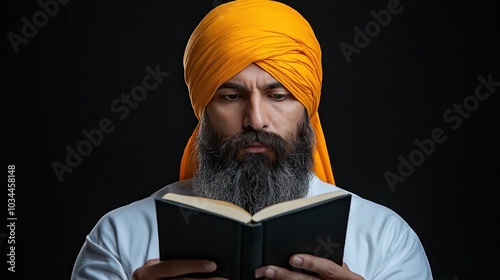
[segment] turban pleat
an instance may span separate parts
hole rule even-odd
[[[187,44],[184,56],[184,77],[188,88],[192,106],[196,117],[200,120],[204,110],[220,85],[230,79],[252,63],[256,64],[285,86],[306,109],[309,115],[316,139],[313,156],[315,174],[322,180],[333,184],[335,183],[328,152],[318,112],[322,81],[321,50],[311,26],[297,11],[286,5],[278,2],[265,0],[239,0],[223,4],[215,8],[204,17],[192,34]],[[181,162],[180,179],[191,178],[195,168],[196,136],[199,130],[199,123],[187,143]]]

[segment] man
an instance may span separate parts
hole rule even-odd
[[[217,264],[209,260],[158,260],[158,243],[154,199],[168,192],[174,192],[226,200],[238,204],[253,213],[269,205],[296,198],[339,190],[335,185],[318,112],[322,78],[321,55],[320,47],[308,22],[297,11],[279,2],[262,0],[241,0],[220,5],[205,16],[189,38],[184,57],[185,79],[195,113],[200,121],[186,147],[181,164],[180,181],[170,184],[149,197],[112,211],[103,217],[87,237],[74,266],[72,279],[182,279],[183,274],[215,271]],[[291,266],[316,272],[318,278],[269,264],[256,270],[255,277],[269,279],[432,279],[430,268],[423,248],[417,236],[407,223],[391,210],[361,198],[353,194],[344,255],[344,264],[340,266],[327,259],[299,253],[290,257]]]

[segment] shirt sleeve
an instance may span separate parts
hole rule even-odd
[[[91,240],[90,236],[87,236],[85,241],[79,253],[72,272],[71,280],[85,280],[89,279],[98,280],[110,280],[119,279],[126,280],[132,278],[126,274],[121,264],[113,254]]]
[[[402,217],[392,210],[384,206],[353,195],[351,205],[344,255],[344,261],[352,271],[362,276],[367,280],[425,280],[432,279],[431,269],[423,246],[417,234]]]
[[[149,197],[111,211],[102,217],[87,236],[74,264],[71,279],[76,280],[90,279],[94,280],[107,279],[105,280],[114,279],[127,280],[132,278],[133,272],[144,264],[147,260],[158,258],[158,244],[156,216],[153,198]]]
[[[411,228],[407,228],[388,248],[387,256],[376,271],[373,280],[432,280],[431,270],[423,247],[417,235]]]

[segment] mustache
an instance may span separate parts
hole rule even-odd
[[[252,144],[257,143],[271,147],[274,149],[277,157],[282,157],[288,155],[292,153],[294,149],[294,142],[286,139],[275,133],[265,131],[261,130],[250,130],[246,131],[242,131],[234,135],[222,140],[220,144],[220,148],[221,152],[225,153],[232,157],[236,156],[236,153],[241,150]]]

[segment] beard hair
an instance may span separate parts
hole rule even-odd
[[[303,197],[307,195],[312,174],[313,162],[312,158],[314,135],[307,113],[302,121],[288,140],[274,133],[254,129],[245,130],[228,138],[224,139],[211,123],[205,111],[197,138],[197,165],[192,179],[193,193],[198,196],[227,201],[243,208],[252,215],[265,207],[282,202]],[[237,159],[238,152],[254,142],[258,142],[273,148],[276,156],[270,157],[263,153],[248,153],[241,160]]]

